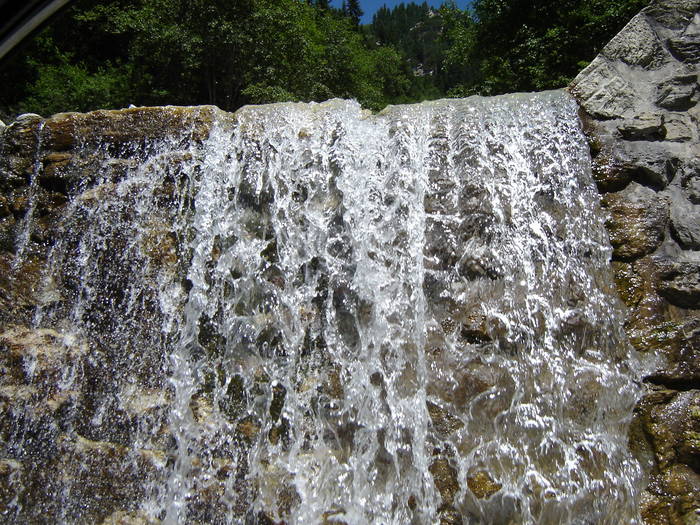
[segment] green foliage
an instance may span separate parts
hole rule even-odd
[[[130,72],[128,67],[108,64],[91,73],[83,64],[72,64],[67,62],[57,65],[37,64],[38,77],[29,90],[31,94],[20,103],[19,108],[21,112],[31,112],[49,115],[66,111],[85,111],[103,108],[125,107],[129,102],[131,95],[129,87]]]
[[[360,20],[364,13],[359,4],[359,0],[343,0],[343,11],[350,20],[352,24],[355,28],[359,28]]]
[[[476,23],[472,51],[469,55],[471,60],[480,64],[480,78],[474,81],[477,90],[484,94],[550,89],[563,87],[577,74],[583,63],[592,60],[604,44],[629,21],[632,16],[647,4],[648,0],[525,0],[475,0],[474,5],[474,18]]]
[[[464,11],[449,2],[437,11],[424,2],[379,8],[370,26],[358,26],[362,14],[359,0],[346,0],[343,10],[332,8],[328,0],[79,0],[0,70],[0,114],[30,111],[48,115],[59,111],[160,104],[214,104],[231,111],[245,104],[285,101],[319,101],[334,97],[354,98],[375,111],[391,103],[404,103],[446,96],[464,96],[563,87],[648,0],[475,0],[472,11]]]

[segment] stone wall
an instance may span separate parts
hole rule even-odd
[[[571,90],[580,102],[582,118],[590,140],[596,181],[609,215],[607,225],[613,247],[613,266],[619,293],[629,310],[626,328],[630,340],[645,362],[645,396],[637,406],[630,443],[650,470],[650,479],[642,501],[642,516],[648,525],[697,523],[700,512],[700,309],[700,88],[697,81],[700,70],[700,0],[655,0],[624,28],[572,83]]]

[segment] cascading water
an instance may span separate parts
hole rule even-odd
[[[51,396],[76,399],[59,424],[45,425],[39,416],[16,410],[14,431],[3,447],[4,456],[27,462],[45,483],[49,503],[32,506],[31,486],[20,486],[6,515],[19,522],[42,516],[71,524],[124,509],[167,523],[461,523],[615,524],[636,522],[641,469],[627,449],[627,430],[638,393],[634,360],[625,338],[608,268],[610,250],[573,101],[564,91],[391,107],[374,117],[347,101],[250,107],[219,118],[204,143],[184,139],[132,145],[119,151],[86,143],[83,157],[99,158],[100,171],[66,206],[43,275],[44,295],[58,297],[34,312],[36,334],[73,349]],[[41,439],[57,443],[55,450],[42,450]],[[108,476],[121,479],[116,495]]]

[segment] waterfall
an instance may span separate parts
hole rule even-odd
[[[564,91],[442,101],[391,107],[374,116],[352,101],[246,107],[231,115],[219,113],[203,142],[182,137],[127,144],[119,149],[85,140],[77,163],[95,168],[64,208],[40,283],[52,298],[33,312],[35,336],[70,350],[50,395],[71,400],[57,424],[19,407],[2,452],[32,470],[48,496],[40,508],[31,501],[37,485],[18,487],[8,515],[19,522],[45,515],[65,523],[91,522],[122,510],[165,523],[365,523],[602,524],[637,523],[641,468],[628,449],[628,426],[639,394],[637,364],[623,332],[624,313],[615,296],[609,265],[611,251],[590,170],[590,158],[573,101]]]

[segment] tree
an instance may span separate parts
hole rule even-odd
[[[471,59],[480,62],[481,79],[477,82],[479,91],[486,95],[517,91],[529,91],[564,87],[588,61],[592,60],[604,44],[618,32],[634,14],[647,4],[648,0],[546,0],[475,0],[473,5],[476,23]]]
[[[360,22],[362,17],[364,13],[361,8],[358,0],[344,0],[343,4],[345,13],[351,21],[354,28],[359,28]]]
[[[334,97],[357,98],[366,108],[379,109],[388,103],[410,102],[448,95],[459,96],[563,87],[648,0],[475,0],[473,11],[464,11],[449,3],[436,12],[426,4],[402,3],[392,9],[381,7],[369,25],[358,28],[362,14],[358,0],[345,0],[342,12],[323,0],[78,0],[9,62],[0,74],[0,116],[26,111],[48,114],[58,111],[159,104],[214,104],[231,111],[245,104],[287,100],[316,101]]]

